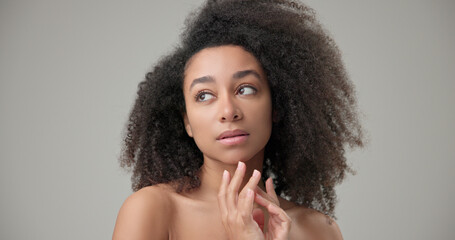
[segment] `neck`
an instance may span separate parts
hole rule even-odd
[[[217,201],[217,196],[221,182],[224,170],[226,170],[230,173],[231,179],[236,171],[238,162],[230,163],[225,163],[218,160],[209,159],[204,155],[204,162],[201,168],[200,173],[201,184],[199,188],[194,192],[197,198],[202,200],[213,201]],[[249,180],[252,174],[255,169],[262,173],[262,169],[264,157],[264,151],[261,151],[249,160],[244,162],[246,166],[246,171],[241,185],[238,192],[240,192]],[[261,189],[265,190],[264,184],[262,180],[261,180],[258,185]]]

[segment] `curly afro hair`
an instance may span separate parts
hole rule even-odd
[[[181,36],[181,43],[167,56],[161,59],[138,86],[138,95],[126,126],[124,144],[120,161],[122,167],[133,169],[132,186],[134,191],[153,184],[168,183],[175,187],[177,192],[186,191],[200,187],[199,170],[203,163],[203,155],[185,131],[182,115],[185,111],[183,91],[183,76],[186,62],[196,53],[205,48],[226,45],[237,45],[254,55],[262,65],[270,85],[272,97],[272,107],[277,117],[272,127],[272,134],[266,146],[263,168],[263,178],[272,177],[278,194],[297,204],[315,209],[333,217],[336,200],[335,185],[343,180],[347,172],[353,172],[346,162],[345,151],[347,147],[362,147],[362,130],[358,119],[354,88],[346,73],[338,48],[318,22],[312,9],[296,1],[280,0],[210,0],[187,19],[185,30]]]

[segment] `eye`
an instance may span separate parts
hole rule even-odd
[[[238,93],[241,95],[251,95],[256,93],[257,91],[254,87],[246,85],[239,87]]]
[[[213,98],[214,97],[211,93],[205,92],[199,92],[195,97],[196,101],[198,102],[202,102],[207,101]]]

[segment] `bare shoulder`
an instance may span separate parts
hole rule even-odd
[[[330,217],[320,212],[313,209],[308,208],[301,206],[297,206],[292,208],[287,211],[293,222],[291,229],[291,239],[300,239],[337,240],[343,240],[342,235],[340,230],[336,222]],[[303,239],[302,236],[306,236]]]
[[[166,186],[158,185],[145,187],[130,195],[124,202],[118,214],[114,231],[112,238],[116,240],[125,239],[168,239],[168,229],[172,214],[173,204],[169,195],[170,191]]]

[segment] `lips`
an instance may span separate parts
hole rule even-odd
[[[247,136],[250,134],[246,132],[241,130],[237,130],[229,131],[229,130],[220,134],[217,138],[217,140],[221,140],[225,139],[238,137],[241,136]]]
[[[246,132],[241,130],[235,130],[231,131],[226,131],[219,135],[217,139],[218,142],[226,146],[230,146],[229,147],[241,145],[246,142],[249,136],[249,133]]]

